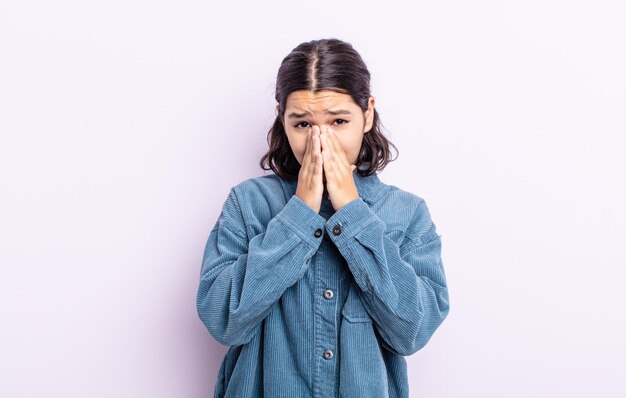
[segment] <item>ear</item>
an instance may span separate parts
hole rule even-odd
[[[365,133],[369,132],[372,129],[374,120],[374,112],[375,98],[372,96],[370,96],[368,102],[368,109],[364,112],[365,117],[365,121],[364,132]]]

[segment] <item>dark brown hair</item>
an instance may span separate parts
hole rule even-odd
[[[277,75],[275,99],[278,103],[278,110],[276,118],[267,135],[269,150],[260,160],[261,169],[271,170],[280,177],[287,179],[297,178],[300,166],[290,147],[283,124],[287,98],[290,93],[299,90],[310,90],[314,92],[322,90],[331,90],[350,95],[355,103],[365,112],[367,108],[370,95],[370,74],[361,57],[350,44],[337,39],[323,39],[302,43],[295,48],[283,59]],[[381,132],[382,125],[375,107],[372,128],[364,136],[356,164],[358,173],[363,176],[371,175],[381,170],[391,161],[395,160],[389,148],[394,148],[397,158],[398,150]]]

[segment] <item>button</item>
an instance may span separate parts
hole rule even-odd
[[[323,354],[323,357],[328,360],[332,359],[334,355],[332,351],[330,350],[325,350]]]
[[[337,236],[341,234],[342,230],[341,225],[338,224],[333,227],[333,234]]]
[[[332,290],[328,289],[324,291],[323,295],[325,299],[329,300],[333,298],[334,294]]]
[[[321,237],[323,233],[322,229],[319,228],[315,230],[314,235],[317,238]]]

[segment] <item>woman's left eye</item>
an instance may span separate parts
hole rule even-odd
[[[343,119],[337,119],[333,122],[340,125],[348,123],[348,121]]]

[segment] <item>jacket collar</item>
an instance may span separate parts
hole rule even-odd
[[[368,176],[362,176],[356,172],[352,174],[360,197],[368,204],[371,205],[375,202],[377,197],[381,192],[385,184],[381,182],[377,174],[375,174]],[[295,194],[297,187],[297,179],[288,180],[278,177],[288,200]],[[324,192],[324,196],[327,197],[327,191],[325,187]]]

